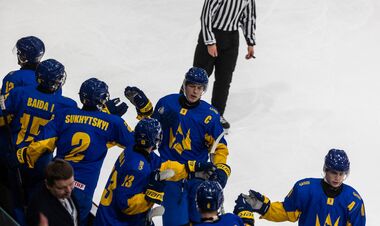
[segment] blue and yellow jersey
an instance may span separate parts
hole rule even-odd
[[[206,162],[208,159],[209,152],[214,142],[219,135],[223,133],[223,129],[220,123],[220,116],[216,109],[206,102],[201,100],[198,106],[190,109],[182,108],[179,101],[181,94],[171,94],[160,99],[156,106],[152,117],[160,119],[159,111],[163,109],[166,111],[174,112],[178,114],[178,119],[176,124],[163,131],[163,140],[159,150],[160,155],[163,160],[172,160],[184,163],[190,160],[194,160]],[[215,164],[222,163],[226,163],[228,152],[226,140],[222,138],[217,146],[213,161]]]
[[[65,108],[72,108],[77,106],[75,101],[69,98],[64,97],[57,93],[47,94],[39,91],[34,87],[16,87],[10,91],[5,101],[6,110],[9,118],[10,114],[12,117],[10,125],[12,132],[13,141],[17,147],[25,147],[38,135],[42,127],[46,125],[53,117],[58,112]],[[4,126],[4,121],[3,112],[0,112],[0,126]]]
[[[22,69],[14,71],[13,71],[9,73],[3,78],[1,90],[1,95],[5,95],[9,93],[13,88],[18,87],[31,87],[35,88],[38,85],[35,74],[35,70],[27,69]],[[62,95],[62,90],[61,88],[55,92],[57,93],[55,94]]]
[[[95,225],[144,225],[146,215],[154,203],[150,202],[145,199],[145,193],[151,173],[159,168],[162,171],[170,168],[175,171],[175,175],[170,180],[177,181],[187,177],[187,173],[184,165],[173,161],[162,162],[160,157],[153,152],[149,154],[134,149],[133,144],[131,144],[121,153],[116,162],[103,192],[99,207],[96,216]]]
[[[30,144],[27,150],[27,162],[31,168],[41,154],[47,151],[53,152],[56,146],[57,151],[56,157],[67,160],[73,166],[75,174],[75,186],[92,197],[94,190],[95,190],[103,161],[110,146],[117,145],[123,148],[134,141],[133,133],[123,119],[117,116],[98,111],[87,111],[77,108],[70,108],[62,111],[42,129],[40,133],[33,143]]]
[[[244,226],[244,224],[241,218],[234,214],[230,213],[226,213],[226,214],[219,216],[219,218],[217,221],[211,222],[206,222],[195,224],[193,225],[198,226],[237,226]]]
[[[34,70],[16,70],[18,71],[13,71],[9,73],[3,78],[2,85],[0,92],[0,95],[5,95],[9,93],[13,88],[18,87],[29,87],[27,86],[36,87],[37,83]],[[5,153],[9,153],[9,151],[5,149],[9,146],[9,139],[8,130],[4,127],[0,127],[0,146],[3,147],[0,151],[0,152]],[[4,124],[2,123],[0,122],[0,124]]]
[[[145,200],[145,192],[151,173],[160,167],[161,161],[159,157],[155,154],[153,152],[145,155],[142,153],[133,149],[133,145],[130,145],[122,152],[116,162],[103,192],[99,207],[96,216],[95,225],[143,225],[147,213],[154,203]]]
[[[280,222],[281,221],[289,221],[294,222],[298,220],[300,226],[322,226],[326,225],[339,226],[365,226],[366,218],[364,205],[363,201],[358,192],[349,185],[343,184],[342,192],[340,194],[333,198],[328,197],[324,192],[322,186],[322,179],[308,178],[299,181],[296,183],[283,202],[275,202],[271,203],[269,210],[262,218],[272,221]]]
[[[10,92],[13,88],[18,87],[26,87],[30,86],[33,87],[37,87],[37,82],[34,70],[26,69],[22,69],[14,71],[13,71],[7,74],[3,79],[3,81],[1,89],[1,95],[4,95]]]
[[[26,69],[22,69],[14,71],[13,71],[9,73],[3,78],[2,85],[0,92],[1,95],[9,96],[7,95],[13,88],[18,87],[37,87],[37,83],[34,70]],[[0,128],[0,143],[2,147],[4,147],[8,146],[8,133],[6,129],[4,128]]]

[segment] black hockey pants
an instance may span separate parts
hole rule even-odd
[[[237,60],[239,47],[239,31],[222,31],[213,29],[213,32],[215,36],[218,54],[219,55],[215,58],[208,54],[207,46],[205,45],[203,40],[202,33],[200,32],[196,48],[194,57],[193,66],[202,68],[206,70],[209,76],[212,74],[214,68],[215,66],[215,80],[213,88],[211,104],[219,111],[220,115],[223,115],[225,110],[227,100],[229,92],[230,85]]]

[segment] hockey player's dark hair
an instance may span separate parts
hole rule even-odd
[[[46,182],[48,186],[53,186],[57,180],[65,180],[70,178],[74,175],[74,171],[72,167],[67,161],[60,159],[56,159],[52,161],[51,161],[46,168],[45,172]]]

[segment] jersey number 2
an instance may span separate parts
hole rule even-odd
[[[85,156],[83,152],[86,151],[90,144],[91,140],[89,134],[82,132],[76,132],[73,136],[72,138],[71,145],[72,146],[74,147],[68,155],[66,155],[64,159],[68,161],[78,162],[82,160],[84,157]]]

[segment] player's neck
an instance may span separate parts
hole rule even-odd
[[[148,152],[145,148],[135,145],[134,147],[134,151],[135,151],[141,154],[149,161],[150,161],[149,156],[150,152]]]
[[[39,85],[38,87],[37,85],[37,90],[43,93],[49,94],[53,94],[55,92],[53,91],[47,90],[43,88]]]
[[[202,213],[201,216],[202,214],[201,220],[204,222],[213,222],[219,219],[218,214],[217,216],[217,212],[210,212],[208,213]]]
[[[190,109],[194,108],[198,106],[200,102],[200,99],[197,101],[193,103],[189,102],[184,95],[181,95],[179,99],[179,104],[180,102],[181,107],[188,109]]]
[[[38,64],[22,64],[24,65],[19,65],[21,66],[20,70],[34,70],[35,72],[37,65]]]
[[[99,109],[95,106],[93,106],[83,105],[82,110],[89,111],[99,111]]]
[[[328,197],[333,198],[337,197],[342,191],[343,187],[343,184],[338,187],[334,187],[329,184],[324,180],[326,179],[322,179],[321,184],[324,192]]]

